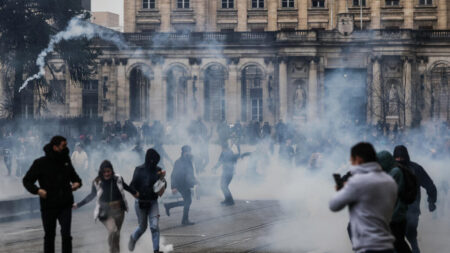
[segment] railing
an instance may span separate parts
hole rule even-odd
[[[450,30],[423,30],[421,31],[417,31],[416,33],[416,37],[417,39],[428,40],[442,40],[442,39],[446,40],[450,40]]]
[[[390,41],[439,40],[450,40],[450,30],[443,30],[423,31],[399,29],[397,30],[367,30],[359,31],[357,30],[352,33],[347,35],[343,35],[336,31],[322,30],[307,30],[287,31],[265,32],[214,32],[158,33],[152,33],[148,34],[140,33],[124,33],[123,35],[126,41],[137,44],[159,46],[183,46],[189,44],[216,43],[231,44],[249,44],[276,43],[318,41],[338,42],[367,41],[381,40],[386,41]]]

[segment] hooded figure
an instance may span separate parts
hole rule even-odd
[[[394,211],[390,225],[391,231],[395,238],[394,246],[397,252],[406,253],[412,252],[405,240],[406,228],[406,215],[408,207],[406,203],[400,198],[405,190],[405,182],[404,175],[401,169],[397,165],[392,155],[387,151],[380,151],[377,155],[378,162],[381,166],[384,171],[393,177],[397,184],[398,188],[397,200],[396,202]]]
[[[403,165],[413,173],[416,177],[418,183],[417,186],[417,196],[415,202],[409,205],[407,213],[407,219],[406,236],[411,245],[413,253],[419,253],[420,251],[417,240],[417,234],[418,220],[421,212],[420,209],[420,203],[421,197],[420,186],[426,189],[428,197],[428,207],[431,212],[435,210],[436,208],[435,204],[437,199],[437,190],[432,180],[426,172],[423,167],[416,163],[411,161],[408,151],[406,147],[402,145],[395,147],[394,152],[394,156],[395,160]]]
[[[181,157],[175,162],[173,170],[171,176],[171,187],[173,193],[179,192],[184,200],[172,203],[168,203],[164,204],[165,209],[168,216],[170,216],[170,209],[179,206],[183,206],[182,225],[193,225],[194,223],[189,220],[189,211],[191,203],[192,203],[191,190],[197,183],[197,181],[195,177],[193,163],[192,164],[193,157],[191,153],[191,147],[187,145],[182,147],[181,153]]]
[[[138,226],[134,232],[130,237],[128,247],[130,251],[133,251],[137,241],[147,229],[148,223],[150,224],[150,230],[152,235],[153,247],[154,252],[159,252],[159,242],[160,238],[159,225],[159,209],[157,200],[159,196],[153,189],[153,185],[160,179],[164,177],[165,173],[161,168],[157,166],[160,160],[160,156],[153,148],[146,151],[145,162],[143,165],[136,167],[130,186],[140,193],[138,199],[135,203],[135,208],[138,220]]]
[[[23,184],[28,191],[33,194],[37,194],[40,196],[41,216],[45,234],[44,239],[44,253],[53,253],[55,250],[55,244],[56,224],[58,219],[61,228],[62,246],[62,253],[68,253],[72,252],[72,240],[70,228],[71,227],[72,207],[74,200],[72,192],[81,187],[81,180],[71,163],[67,146],[67,140],[61,136],[54,136],[48,144],[44,146],[45,156],[35,160],[23,179]],[[34,182],[39,181],[39,188]]]

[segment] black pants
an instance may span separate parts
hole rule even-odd
[[[419,221],[419,214],[415,214],[407,213],[407,215],[406,236],[411,246],[412,250],[413,253],[420,253],[420,250],[418,246],[417,235],[417,229]]]
[[[233,178],[233,174],[223,174],[221,180],[221,189],[224,195],[225,199],[224,203],[230,203],[230,204],[234,203],[234,201],[230,189],[229,191],[229,186]]]
[[[43,226],[45,234],[44,239],[44,253],[55,253],[55,248],[56,222],[58,221],[60,225],[61,229],[62,245],[62,253],[71,253],[72,251],[71,223],[72,214],[72,210],[69,206],[69,208],[59,209],[55,209],[41,210],[41,214]]]
[[[406,228],[406,219],[405,221],[399,222],[391,222],[390,226],[392,233],[395,238],[394,247],[396,251],[396,253],[410,253],[412,252],[405,240]]]
[[[363,252],[366,253],[395,253],[394,250],[384,250],[378,251],[378,250],[376,251],[370,250],[368,251]]]
[[[183,200],[184,201],[173,202],[175,203],[170,203],[166,204],[166,208],[170,209],[176,207],[183,206],[183,214],[182,223],[189,221],[189,212],[192,201],[191,190],[189,189],[177,189],[182,196]]]

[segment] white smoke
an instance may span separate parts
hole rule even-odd
[[[60,42],[64,40],[68,40],[82,38],[92,39],[96,36],[105,41],[113,43],[116,46],[121,50],[125,49],[128,47],[121,37],[117,32],[102,27],[89,22],[85,20],[81,19],[81,16],[76,16],[70,20],[66,29],[52,36],[52,37],[47,47],[39,54],[35,64],[39,67],[39,72],[28,78],[24,82],[20,88],[19,92],[25,88],[30,81],[38,79],[45,75],[45,59],[48,55],[54,51],[56,45]]]

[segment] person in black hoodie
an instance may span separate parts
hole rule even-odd
[[[414,162],[410,161],[410,157],[407,149],[404,145],[400,145],[395,147],[393,155],[396,161],[401,164],[405,166],[416,176],[418,184],[417,185],[417,195],[416,199],[413,203],[408,206],[407,217],[406,236],[411,246],[413,253],[420,253],[417,240],[417,230],[419,219],[421,213],[420,208],[420,203],[421,197],[420,186],[426,189],[428,197],[428,203],[429,211],[432,212],[436,209],[437,191],[436,187],[429,175],[426,172],[423,167],[418,164]]]
[[[161,168],[157,166],[161,157],[153,148],[146,151],[145,162],[143,165],[136,167],[133,176],[130,187],[136,190],[139,194],[138,200],[135,203],[135,208],[138,220],[138,226],[135,231],[131,234],[128,246],[130,252],[134,250],[136,242],[140,238],[147,228],[147,221],[150,225],[150,230],[152,235],[153,249],[155,253],[159,253],[159,242],[160,238],[159,225],[159,216],[158,197],[163,194],[165,187],[160,191],[156,193],[153,188],[156,182],[161,179],[164,179],[165,173]]]
[[[72,247],[71,226],[72,208],[74,198],[72,192],[81,187],[82,183],[80,178],[72,165],[69,155],[69,151],[67,147],[67,140],[61,136],[54,136],[48,144],[44,146],[45,156],[35,160],[23,179],[23,184],[30,193],[39,195],[40,199],[42,221],[45,234],[44,239],[44,253],[51,253],[55,252],[55,247],[56,221],[58,220],[61,228],[62,248],[62,253],[72,253]],[[39,187],[36,186],[35,181],[39,181]]]
[[[168,216],[170,216],[170,209],[179,206],[183,206],[183,212],[182,225],[193,225],[194,223],[189,220],[189,212],[190,206],[192,202],[191,192],[191,188],[197,184],[197,180],[195,179],[194,170],[192,162],[191,146],[186,145],[182,147],[182,151],[181,156],[175,163],[173,171],[171,175],[171,187],[173,193],[179,192],[184,200],[172,203],[168,203],[164,204],[165,209]]]

